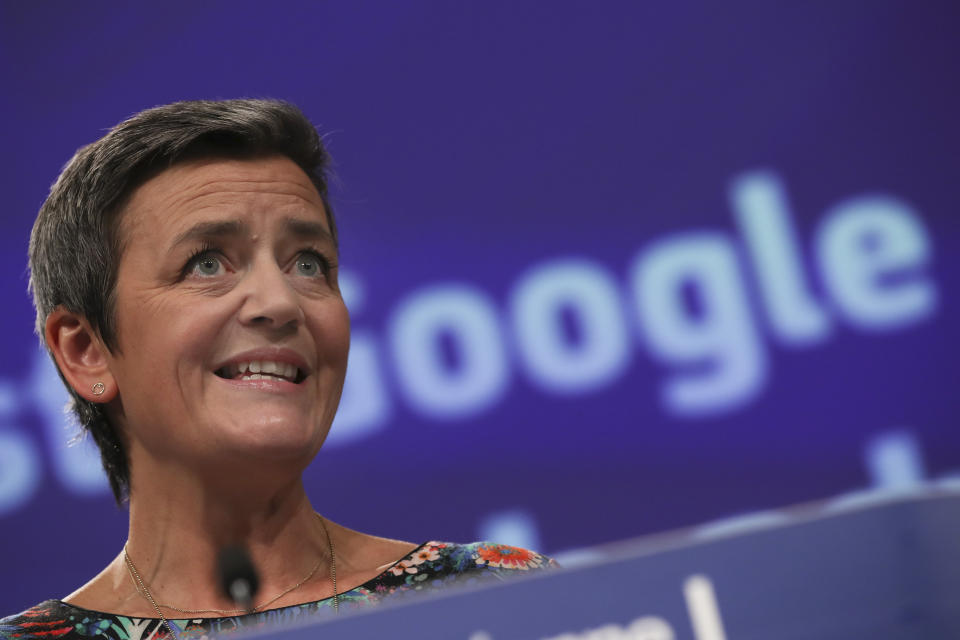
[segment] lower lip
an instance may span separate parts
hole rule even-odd
[[[278,379],[265,379],[267,378],[245,380],[241,379],[228,379],[222,378],[213,374],[218,380],[231,386],[238,390],[251,391],[257,391],[284,394],[295,393],[306,387],[303,383],[298,384],[286,380]]]

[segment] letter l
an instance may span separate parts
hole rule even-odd
[[[729,192],[731,204],[741,230],[758,283],[761,296],[773,331],[786,344],[801,346],[816,343],[827,337],[830,327],[827,315],[810,293],[805,279],[797,240],[792,229],[783,185],[773,172],[758,171],[745,174],[734,179]]]

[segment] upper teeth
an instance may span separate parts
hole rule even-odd
[[[291,364],[272,361],[251,361],[238,363],[225,367],[225,373],[228,378],[233,378],[258,379],[263,377],[263,374],[286,379],[292,381],[296,380],[298,370],[296,366]]]

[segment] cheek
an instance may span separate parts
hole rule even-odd
[[[124,423],[136,432],[134,438],[158,447],[166,446],[168,439],[178,440],[163,425],[183,424],[187,416],[195,413],[205,385],[204,376],[209,358],[222,331],[224,319],[230,317],[229,309],[212,301],[186,301],[179,303],[169,300],[140,297],[118,312],[118,339],[121,351],[112,366],[119,389]]]
[[[179,302],[157,298],[140,298],[133,301],[118,316],[118,337],[123,355],[122,371],[128,380],[151,380],[155,384],[163,384],[164,380],[172,383],[183,374],[185,368],[199,372],[197,364],[205,362],[223,325],[224,318],[229,318],[230,310],[224,305],[209,301],[184,300]]]
[[[312,310],[308,313],[308,325],[316,343],[316,347],[322,363],[341,369],[342,375],[345,371],[350,339],[350,321],[348,312],[344,304],[340,302],[336,304],[324,305]]]

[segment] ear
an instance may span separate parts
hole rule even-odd
[[[72,388],[83,398],[94,403],[107,403],[115,398],[118,391],[116,383],[109,367],[109,352],[97,333],[92,328],[85,317],[58,306],[48,317],[45,324],[45,339],[62,373]]]

